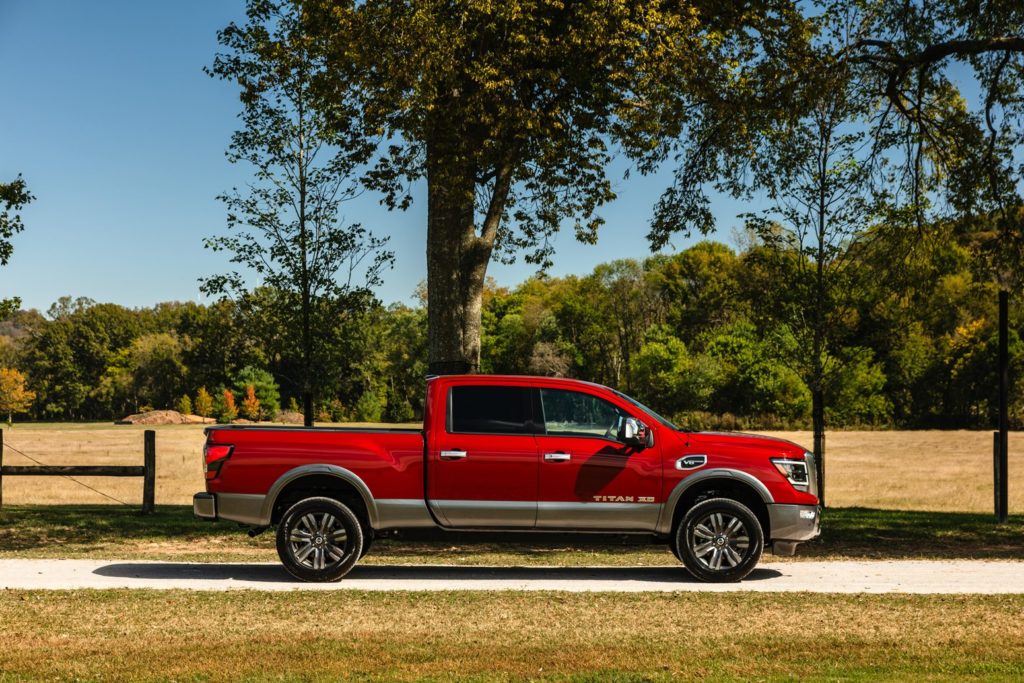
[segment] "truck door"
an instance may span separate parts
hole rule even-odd
[[[539,500],[537,528],[654,530],[659,517],[662,473],[661,448],[656,438],[654,447],[641,449],[626,445],[618,440],[619,429],[625,417],[635,417],[649,421],[601,397],[580,391],[542,388],[540,394],[546,433],[536,436],[541,455]]]
[[[446,419],[443,428],[435,429],[428,447],[428,504],[443,525],[461,528],[533,528],[536,524],[539,458],[535,436],[540,426],[534,418],[534,397],[536,390],[525,386],[491,386],[468,384],[451,386],[448,390]]]

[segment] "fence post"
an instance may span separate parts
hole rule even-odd
[[[1000,471],[1001,449],[1001,440],[999,431],[993,431],[993,454],[994,498],[994,509],[997,520],[1000,520],[1001,513],[1000,488]]]
[[[3,498],[2,495],[3,467],[3,455],[4,451],[3,438],[3,431],[4,430],[0,429],[0,507],[2,507]]]
[[[156,465],[155,434],[155,430],[145,430],[144,435],[144,483],[142,511],[144,513],[154,513],[155,491],[155,471]]]

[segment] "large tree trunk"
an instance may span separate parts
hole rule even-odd
[[[486,273],[509,191],[513,165],[511,158],[491,171],[490,195],[480,226],[476,225],[476,204],[478,185],[478,169],[460,153],[458,144],[447,146],[455,153],[445,153],[446,145],[434,143],[427,147],[428,215],[427,255],[428,293],[428,372],[432,374],[477,373],[480,367],[482,297]]]
[[[482,296],[485,276],[491,253],[491,245],[477,235],[474,218],[475,180],[472,175],[436,168],[440,164],[429,164],[428,185],[427,285],[429,374],[475,373],[479,371],[480,361]]]

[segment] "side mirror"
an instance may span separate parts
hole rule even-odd
[[[632,417],[627,417],[623,422],[622,426],[619,432],[619,440],[626,444],[640,449],[653,446],[653,434],[646,424]]]

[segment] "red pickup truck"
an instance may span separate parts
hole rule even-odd
[[[540,377],[468,375],[428,378],[423,429],[356,429],[218,426],[206,429],[206,491],[194,495],[194,514],[201,518],[235,521],[252,527],[252,535],[276,525],[277,549],[283,564],[292,575],[308,581],[339,581],[367,550],[373,538],[405,529],[428,527],[456,530],[642,533],[667,543],[693,576],[706,581],[739,581],[755,567],[767,543],[776,553],[793,554],[798,543],[818,536],[820,513],[813,456],[793,442],[749,435],[684,431],[619,391],[587,382]]]

